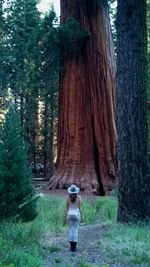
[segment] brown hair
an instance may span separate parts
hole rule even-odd
[[[77,198],[77,194],[70,194],[69,197],[70,200],[73,204],[75,202]]]

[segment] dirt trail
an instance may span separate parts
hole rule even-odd
[[[75,253],[70,252],[70,248],[68,238],[68,228],[67,226],[63,233],[53,233],[47,232],[42,243],[44,244],[43,249],[43,253],[45,261],[45,267],[78,267],[82,263],[87,263],[94,267],[99,267],[100,263],[102,267],[107,260],[105,257],[105,254],[101,245],[101,240],[102,236],[101,236],[104,231],[107,231],[100,224],[90,225],[81,224],[79,228],[79,238],[77,250]],[[62,196],[66,197],[67,193],[67,190],[54,190],[40,189],[36,191],[42,193],[43,193],[49,196],[63,197]],[[82,199],[90,201],[90,202],[94,202],[99,196],[91,194],[87,194],[84,192],[80,192]],[[112,265],[111,263],[110,267],[126,267],[122,265]]]
[[[99,221],[95,224],[91,225],[81,224],[79,227],[79,237],[78,244],[76,252],[70,252],[70,249],[68,239],[68,227],[66,227],[62,233],[55,233],[47,232],[44,237],[42,243],[42,253],[45,263],[44,267],[135,267],[135,264],[126,264],[128,256],[121,253],[122,246],[125,244],[117,245],[111,238],[111,232],[114,231],[117,235],[118,229],[118,225],[110,224],[100,224]],[[53,196],[66,196],[66,190],[53,190],[55,191],[43,190],[45,191],[40,190],[42,193]],[[96,200],[99,196],[92,195],[88,195],[83,192],[81,192],[82,199],[87,199],[92,202]],[[136,267],[150,267],[147,264],[141,265],[136,264]]]
[[[107,267],[126,267],[128,266],[117,262],[113,259],[108,257],[108,253],[107,249],[103,243],[103,237],[111,226],[102,227],[99,223],[94,225],[81,225],[79,228],[79,238],[77,250],[76,252],[70,252],[69,248],[68,235],[68,228],[66,228],[64,232],[60,234],[55,234],[47,233],[45,237],[45,247],[43,248],[46,252],[45,261],[45,267],[75,267],[82,266],[83,263],[89,264],[89,266],[94,267],[104,266]]]

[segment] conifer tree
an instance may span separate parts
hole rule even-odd
[[[54,11],[53,6],[49,13],[44,18],[42,22],[42,36],[40,44],[41,64],[40,69],[41,85],[40,96],[40,100],[42,104],[41,115],[41,137],[42,135],[40,146],[41,144],[41,155],[43,158],[44,172],[44,176],[46,176],[48,171],[50,176],[54,175],[53,174],[54,168],[54,139],[56,135],[57,109],[58,91],[59,69],[59,49],[58,42],[59,44],[58,33],[59,28],[54,26],[56,19],[56,15]]]
[[[37,6],[38,0],[11,0],[7,6],[7,22],[9,45],[11,53],[9,59],[10,68],[9,73],[9,87],[19,109],[21,121],[21,125],[24,130],[25,137],[30,147],[30,160],[36,163],[37,152],[38,148],[38,110],[39,78],[38,61],[39,57],[38,44],[38,39],[40,24],[40,15]]]
[[[20,219],[26,221],[33,219],[36,215],[36,200],[35,195],[34,188],[31,181],[31,171],[28,165],[27,156],[27,152],[25,144],[23,139],[21,135],[21,130],[20,121],[18,116],[13,107],[10,107],[3,124],[1,129],[0,136],[0,219],[11,217],[16,219]]]

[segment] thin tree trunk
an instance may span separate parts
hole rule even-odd
[[[24,98],[23,93],[20,93],[20,118],[22,130],[23,133],[24,119]]]
[[[54,126],[54,111],[53,109],[54,101],[53,97],[54,99],[53,93],[50,94],[50,99],[47,95],[45,100],[44,115],[44,176],[46,176],[48,171],[50,177],[53,175],[54,171],[54,165],[53,152]]]
[[[48,105],[47,96],[45,96],[46,100],[45,98],[44,113],[44,140],[43,159],[44,167],[44,171],[43,175],[46,176],[46,172],[47,160],[47,150],[50,149],[46,146],[48,146],[47,142],[48,136]]]
[[[104,195],[107,190],[111,190],[115,184],[116,180],[116,138],[115,115],[115,74],[116,70],[115,66],[114,53],[110,26],[107,1],[101,1],[98,7],[94,9],[92,0],[76,2],[78,1],[61,0],[61,22],[64,23],[67,17],[71,16],[78,20],[83,28],[92,34],[82,48],[82,52],[76,55],[71,55],[64,63],[64,74],[61,78],[60,88],[59,103],[58,134],[58,155],[55,174],[49,182],[49,188],[65,188],[72,183],[76,183],[83,190],[91,190]]]
[[[52,93],[51,96],[51,100],[50,115],[50,120],[49,135],[49,147],[48,160],[48,164],[50,178],[54,173],[54,149],[53,145],[54,139],[54,93]]]
[[[30,161],[33,162],[35,177],[37,174],[37,167],[39,152],[39,127],[38,108],[38,92],[34,92],[33,90],[33,93],[28,97],[26,97],[26,117],[25,126],[27,139],[29,142]]]

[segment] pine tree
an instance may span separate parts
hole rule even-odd
[[[52,176],[54,169],[54,139],[56,135],[57,108],[58,92],[59,68],[59,64],[58,31],[58,27],[53,27],[56,20],[56,15],[53,8],[49,12],[44,18],[42,24],[42,36],[40,44],[41,54],[41,62],[40,73],[41,81],[40,100],[42,104],[41,115],[41,156],[43,157],[44,173],[45,177],[49,169],[49,175]]]
[[[30,147],[30,157],[31,161],[36,161],[38,146],[37,142],[38,138],[38,105],[39,83],[39,78],[38,61],[39,57],[38,44],[38,39],[40,24],[41,21],[37,7],[38,0],[12,0],[8,3],[7,10],[8,15],[7,20],[8,34],[10,50],[11,51],[9,60],[10,68],[9,83],[9,87],[16,102],[16,106],[19,107],[22,128],[24,128],[25,137]]]
[[[8,42],[7,33],[6,20],[4,4],[4,0],[0,0],[0,63],[1,61],[0,68],[0,113],[4,113],[3,112],[3,111],[6,107],[8,103],[9,99],[8,98],[8,94],[7,90],[8,85],[9,69],[8,59],[10,51],[10,47],[8,50]],[[1,114],[0,115],[1,117]]]
[[[1,129],[0,136],[0,219],[11,217],[16,219],[20,219],[24,221],[33,219],[36,215],[36,204],[34,188],[31,181],[31,171],[28,165],[27,156],[27,152],[25,144],[23,139],[21,135],[21,129],[19,117],[11,105],[7,114],[4,122]]]

